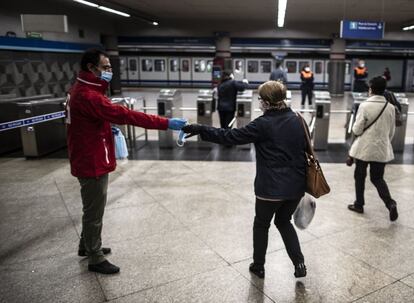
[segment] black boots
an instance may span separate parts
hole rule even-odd
[[[78,256],[84,257],[87,256],[87,253],[85,249],[79,249],[78,252]],[[102,251],[104,255],[106,255],[110,253],[111,253],[111,248],[102,247]]]
[[[119,272],[120,270],[120,268],[110,263],[110,262],[106,260],[102,262],[97,264],[88,265],[88,270],[92,272],[96,272],[104,274],[114,274]]]
[[[251,263],[249,267],[249,271],[254,274],[258,277],[262,279],[265,277],[265,270],[263,265],[255,264],[256,263]],[[296,265],[295,264],[295,269],[294,276],[297,278],[304,277],[307,275],[307,271],[306,267],[304,263],[300,263]]]
[[[389,217],[391,221],[393,221],[397,220],[398,216],[397,206],[395,201],[391,202],[387,207],[389,210]]]
[[[256,275],[258,277],[262,279],[264,278],[265,274],[264,266],[259,264],[251,263],[249,267],[249,271]]]
[[[354,204],[349,204],[348,207],[349,210],[356,212],[361,214],[365,212],[364,211],[363,206],[358,206]]]
[[[294,275],[296,278],[305,277],[307,273],[306,266],[305,267],[304,263],[300,263],[296,265],[295,266],[295,270]]]

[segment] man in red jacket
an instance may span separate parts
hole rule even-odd
[[[101,248],[101,242],[102,220],[107,197],[108,173],[115,170],[116,166],[114,141],[110,123],[119,124],[129,124],[149,129],[157,129],[164,130],[168,129],[179,130],[186,124],[186,120],[175,118],[169,119],[154,115],[150,115],[130,110],[122,106],[112,104],[105,94],[112,76],[112,68],[107,54],[97,49],[91,49],[84,53],[81,62],[81,70],[76,82],[71,89],[67,101],[67,142],[72,175],[78,178],[81,188],[81,194],[83,206],[82,230],[78,253],[79,256],[88,256],[88,270],[105,274],[117,273],[120,269],[106,260],[104,255],[110,253],[110,248]]]

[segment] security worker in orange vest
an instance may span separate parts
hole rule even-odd
[[[354,68],[354,82],[353,91],[356,92],[367,92],[368,90],[367,80],[368,74],[367,69],[365,66],[365,62],[362,60],[360,60],[357,67]]]
[[[301,101],[302,108],[305,104],[306,96],[308,96],[308,100],[310,107],[312,104],[312,95],[314,87],[314,76],[309,66],[306,66],[302,69],[301,74],[301,80],[302,82],[300,88],[301,88],[302,96],[302,103]]]

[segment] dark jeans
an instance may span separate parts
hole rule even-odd
[[[256,207],[255,205],[256,215],[254,220],[253,235],[253,244],[254,248],[253,259],[255,264],[264,264],[268,241],[268,232],[273,215],[275,215],[274,222],[281,235],[288,254],[293,264],[296,265],[304,262],[304,257],[302,253],[296,231],[290,221],[293,213],[296,209],[300,199],[294,200],[276,201],[278,202],[268,201],[264,201],[256,198]]]
[[[301,89],[302,95],[302,100],[301,104],[304,105],[305,105],[306,96],[308,96],[308,104],[311,105],[312,105],[312,92],[313,92],[312,88],[306,87],[305,87]]]
[[[78,178],[81,188],[81,194],[83,206],[82,228],[81,237],[79,245],[79,249],[85,249],[89,257],[88,262],[92,264],[102,263],[105,259],[101,248],[102,240],[101,242],[102,222],[107,198],[108,178],[108,173],[98,178]]]
[[[375,162],[366,162],[361,160],[355,159],[355,165],[356,163],[354,174],[355,182],[356,198],[355,205],[359,206],[363,206],[365,203],[364,199],[365,181],[367,173],[367,168],[370,164],[370,179],[376,188],[380,197],[384,202],[387,208],[392,203],[396,203],[391,197],[388,187],[383,177],[384,175],[385,163]]]
[[[229,128],[228,125],[234,117],[235,113],[235,111],[219,111],[219,115],[221,128]]]

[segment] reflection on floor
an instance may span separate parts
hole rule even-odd
[[[281,239],[274,226],[270,228],[265,280],[261,280],[249,274],[248,269],[252,254],[252,224],[254,216],[253,182],[256,165],[252,162],[196,161],[121,161],[116,171],[111,174],[103,232],[103,243],[114,250],[108,259],[121,267],[121,274],[114,276],[105,276],[87,272],[87,259],[76,256],[82,213],[78,181],[70,175],[68,160],[51,157],[33,161],[2,157],[0,161],[0,237],[0,302],[163,302],[372,302],[414,302],[414,218],[413,189],[414,165],[389,165],[386,169],[386,178],[394,199],[398,202],[400,217],[394,224],[389,221],[387,211],[372,185],[367,181],[365,211],[363,215],[349,212],[345,206],[354,200],[353,169],[341,164],[324,163],[323,168],[332,189],[331,194],[318,200],[316,216],[308,229],[298,232],[308,269],[307,278],[294,279],[293,266],[288,258]]]
[[[413,153],[414,121],[409,120],[404,154],[396,154],[396,159],[386,167],[386,178],[393,198],[397,201],[400,216],[394,224],[389,221],[388,214],[375,189],[367,178],[365,214],[350,213],[345,206],[354,201],[353,169],[344,165],[348,149],[344,139],[345,115],[339,114],[331,119],[328,150],[317,152],[332,192],[318,200],[315,218],[308,229],[298,231],[308,270],[307,278],[294,279],[293,266],[288,258],[280,236],[274,226],[270,228],[265,280],[249,275],[248,268],[252,254],[252,226],[254,215],[254,198],[255,149],[230,148],[190,141],[183,148],[159,149],[157,131],[148,131],[149,141],[143,145],[141,140],[130,152],[129,161],[119,161],[117,170],[111,174],[103,231],[103,244],[113,248],[109,260],[121,267],[121,274],[114,276],[105,276],[87,272],[87,259],[76,255],[81,225],[82,211],[78,180],[70,175],[66,148],[39,159],[25,161],[21,151],[0,158],[0,302],[16,303],[27,302],[155,302],[159,303],[182,302],[225,303],[262,302],[414,302],[414,206],[412,202],[414,169]],[[348,93],[343,99],[333,99],[332,109],[346,109],[350,102]],[[144,93],[150,106],[155,106],[156,90],[130,93],[131,95]],[[195,91],[185,91],[182,105],[194,106]],[[294,91],[292,106],[298,107],[299,95]],[[186,112],[185,117],[195,123],[195,113]],[[218,125],[217,115],[213,116],[213,125]],[[257,94],[253,105],[257,108]]]

